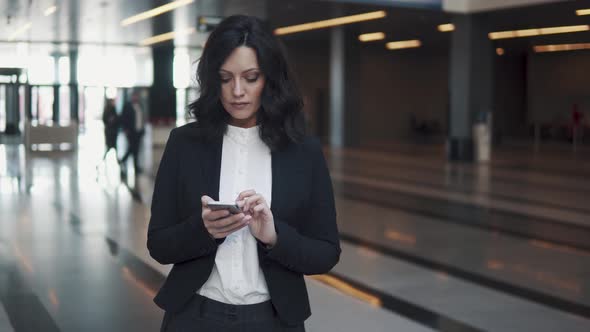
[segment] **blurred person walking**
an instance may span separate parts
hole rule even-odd
[[[116,112],[115,104],[115,100],[111,98],[105,99],[105,104],[103,112],[102,119],[104,125],[105,145],[106,145],[104,154],[102,160],[104,161],[109,151],[113,149],[117,152],[116,144],[119,126],[119,118]]]
[[[120,120],[122,128],[126,136],[128,144],[127,150],[123,157],[118,161],[121,165],[121,172],[122,176],[126,176],[126,167],[125,163],[130,156],[133,158],[133,162],[135,173],[136,175],[142,173],[139,160],[139,153],[141,141],[145,132],[145,117],[140,102],[139,91],[133,91],[130,102],[126,103],[123,109]]]

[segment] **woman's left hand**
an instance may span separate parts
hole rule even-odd
[[[248,226],[252,235],[266,245],[271,247],[275,245],[277,240],[277,234],[275,228],[273,215],[264,197],[253,190],[247,190],[240,193],[237,199],[238,206],[241,208],[245,215],[251,215],[252,218]]]

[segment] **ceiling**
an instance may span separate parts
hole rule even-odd
[[[166,29],[175,30],[196,26],[197,15],[220,15],[242,10],[249,6],[265,7],[266,0],[197,0],[186,6],[165,14],[155,19],[150,19],[125,27],[119,25],[122,19],[170,1],[166,0],[83,0],[0,0],[0,13],[4,14],[0,19],[0,44],[13,44],[17,42],[46,43],[129,45],[138,45],[140,41]],[[420,8],[408,8],[407,4],[395,7],[370,4],[360,4],[356,1],[342,0],[338,2],[331,0],[269,0],[267,17],[273,26],[282,26],[336,17],[338,13],[349,14],[382,9],[386,9],[389,15],[386,19],[358,24],[356,28],[361,32],[383,31],[397,39],[419,38],[439,48],[448,47],[450,34],[437,32],[436,25],[451,21],[451,14],[445,13],[436,7]],[[494,31],[565,25],[590,24],[590,16],[576,17],[575,9],[590,8],[590,0],[577,0],[489,12],[484,15],[489,19],[490,29]],[[507,48],[524,49],[538,43],[590,42],[590,33],[584,32],[542,37],[515,39],[495,42]],[[308,40],[328,40],[327,30],[319,30],[283,37],[287,39]],[[175,41],[177,45],[200,47],[206,38],[205,33],[196,33]],[[31,21],[31,28],[13,41],[7,41],[13,32]],[[53,15],[44,16],[45,9],[55,4],[59,7]]]
[[[17,41],[68,43],[124,44],[137,45],[140,41],[153,35],[153,19],[142,21],[126,27],[119,25],[122,19],[153,8],[154,0],[135,0],[131,1],[119,0],[86,0],[82,1],[74,0],[0,0],[0,12],[4,13],[4,17],[0,17],[0,41],[6,41],[13,32],[23,26],[28,22],[32,22],[31,28],[25,34],[18,36]],[[198,0],[192,4],[163,15],[172,22],[172,29],[179,29],[195,25],[197,15],[200,10]],[[56,4],[58,8],[54,15],[44,16],[44,10]]]

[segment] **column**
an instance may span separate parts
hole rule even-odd
[[[345,111],[344,107],[345,87],[345,34],[343,26],[339,26],[331,29],[330,36],[330,97],[330,144],[334,147],[340,147],[344,146],[344,115]]]
[[[69,81],[70,101],[70,113],[71,121],[79,122],[78,107],[79,109],[79,91],[77,77],[78,49],[73,45],[69,52],[70,79]]]
[[[54,125],[58,125],[59,121],[60,109],[60,97],[59,88],[60,86],[59,60],[60,55],[55,53],[53,57],[54,61],[54,70],[55,70],[53,90],[53,109],[52,118]]]
[[[358,39],[360,32],[360,25],[353,24],[345,27],[345,61],[344,84],[344,108],[345,112],[344,121],[344,145],[350,147],[360,145],[360,122],[362,113],[361,111],[360,96],[361,56],[360,52],[362,46]]]
[[[360,46],[357,38],[359,33],[358,26],[351,25],[332,28],[330,39],[330,144],[336,147],[359,145],[359,123],[361,115],[359,90],[360,72]]]
[[[149,115],[151,119],[161,119],[167,121],[173,121],[176,117],[176,90],[173,84],[173,70],[174,48],[173,43],[165,43],[157,44],[152,47],[152,52],[154,68],[154,81],[150,89],[149,104]]]
[[[166,41],[152,45],[153,69],[154,76],[152,87],[150,88],[148,112],[150,120],[159,119],[166,121],[174,121],[176,118],[176,91],[173,84],[174,41]],[[160,15],[152,19],[152,29],[153,35],[156,35],[169,32],[174,30],[174,26],[172,20],[172,15]],[[170,2],[166,0],[153,0],[153,8]]]
[[[458,15],[453,16],[453,22],[455,29],[451,38],[450,77],[449,87],[450,91],[449,132],[447,151],[449,160],[458,161],[473,161],[474,151],[472,132],[473,124],[484,114],[492,112],[493,94],[493,43],[488,37],[489,30],[485,14]]]
[[[5,103],[6,115],[6,119],[5,134],[10,135],[16,135],[20,133],[19,122],[20,122],[19,105],[19,98],[18,94],[19,86],[19,78],[21,71],[20,69],[15,69],[9,73],[11,78],[11,84],[6,85]]]

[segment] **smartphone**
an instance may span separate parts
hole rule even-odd
[[[237,214],[241,212],[241,210],[236,203],[231,203],[219,202],[215,201],[213,202],[209,202],[208,205],[209,208],[214,211],[221,210],[227,210],[231,213],[233,214]]]

